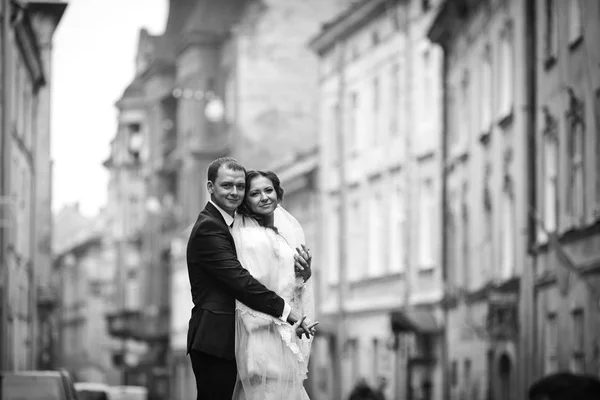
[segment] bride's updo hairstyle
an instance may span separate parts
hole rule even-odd
[[[255,219],[262,225],[263,217],[254,213],[248,205],[246,199],[251,187],[251,182],[256,178],[260,176],[267,178],[271,181],[276,194],[278,202],[282,201],[284,193],[284,190],[281,186],[279,177],[275,173],[271,171],[259,170],[249,170],[246,174],[246,196],[244,200],[238,209],[238,210],[242,215],[251,217]]]

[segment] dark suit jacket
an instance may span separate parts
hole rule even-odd
[[[187,344],[187,351],[195,350],[225,359],[234,359],[235,322],[234,317],[236,299],[256,310],[278,318],[282,315],[284,307],[283,299],[256,280],[242,266],[238,260],[233,239],[223,217],[213,204],[207,203],[205,209],[200,213],[189,238],[187,249],[187,260],[193,303],[192,315],[189,324]]]

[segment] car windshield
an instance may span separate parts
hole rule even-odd
[[[88,389],[81,390],[81,389],[77,391],[78,393],[78,399],[81,400],[109,400],[107,395],[106,392],[98,390],[86,390]]]

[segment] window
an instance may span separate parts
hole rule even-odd
[[[424,13],[428,11],[431,7],[431,1],[429,0],[421,0],[421,4],[422,12]]]
[[[350,96],[350,111],[349,115],[350,119],[349,124],[348,142],[347,149],[354,152],[358,147],[358,129],[359,107],[359,98],[358,93],[354,92]]]
[[[459,122],[460,120],[459,130],[457,133],[457,141],[460,146],[464,143],[460,143],[465,139],[468,139],[470,132],[471,103],[470,92],[470,81],[469,72],[465,70],[463,74],[461,85],[461,105],[457,107],[457,111],[459,114]]]
[[[585,325],[584,312],[581,308],[573,311],[572,316],[572,360],[571,370],[575,373],[585,373]]]
[[[450,86],[447,93],[449,114],[448,117],[449,118],[448,125],[449,126],[447,142],[448,150],[452,149],[458,144],[460,131],[460,124],[459,124],[461,112],[460,102],[458,96],[458,91],[456,87]]]
[[[434,253],[435,225],[435,204],[433,180],[429,178],[422,180],[420,191],[419,202],[419,258],[420,267],[424,269],[429,269],[434,267]]]
[[[470,230],[469,223],[469,218],[466,188],[463,192],[463,197],[461,207],[462,230],[461,241],[461,245],[463,276],[463,284],[465,288],[469,288],[470,286],[470,240],[469,234]]]
[[[454,359],[451,364],[451,370],[450,374],[451,386],[455,388],[458,384],[458,362]]]
[[[403,272],[405,263],[404,257],[405,255],[404,251],[405,219],[405,215],[403,194],[400,183],[398,183],[392,195],[392,204],[390,205],[391,215],[391,227],[389,247],[390,255],[390,272],[394,273]],[[400,179],[400,174],[397,179]]]
[[[339,104],[334,104],[329,111],[329,124],[328,134],[330,139],[329,142],[329,150],[330,158],[331,162],[335,164],[339,162],[339,143],[338,136],[339,138],[338,125]]]
[[[493,211],[492,196],[490,188],[491,172],[491,165],[487,164],[485,167],[485,172],[483,196],[484,222],[485,222],[482,264],[485,268],[487,273],[491,275],[490,273],[495,270],[495,263],[493,241],[493,234],[494,230],[493,219]]]
[[[481,73],[481,100],[480,104],[481,108],[480,120],[481,124],[480,129],[481,133],[486,133],[490,130],[492,122],[492,111],[493,103],[492,99],[493,93],[492,60],[492,52],[489,44],[484,51]]]
[[[513,32],[512,23],[508,22],[504,28],[501,36],[500,47],[500,60],[497,61],[500,63],[500,85],[499,89],[500,95],[500,118],[507,117],[512,111],[513,104],[514,72],[514,55]]]
[[[546,124],[542,142],[544,147],[543,149],[544,191],[544,205],[543,203],[545,231],[553,232],[557,229],[558,201],[558,134],[556,120],[550,115],[548,111],[545,111],[546,115]]]
[[[579,42],[583,35],[583,16],[581,0],[571,0],[568,2],[569,12],[569,42],[571,45],[575,44]]]
[[[380,193],[376,193],[374,197],[371,198],[371,203],[369,209],[369,228],[368,232],[369,250],[369,256],[368,271],[371,276],[380,276],[384,270],[383,262],[387,248],[385,245],[384,239],[388,235],[384,232],[385,226],[383,223],[384,213],[384,209],[382,197]],[[353,210],[354,212],[358,210]]]
[[[457,251],[456,240],[457,234],[455,217],[453,212],[449,210],[447,217],[446,233],[447,247],[446,252],[447,250],[447,263],[446,267],[447,269],[448,281],[459,286],[461,281],[457,275],[456,269],[458,265],[457,260],[456,249]]]
[[[237,106],[236,90],[237,92],[235,74],[233,73],[228,74],[225,86],[225,108],[226,118],[227,122],[232,123],[236,122]]]
[[[558,13],[556,7],[556,0],[546,0],[545,27],[545,54],[547,61],[552,61],[557,57],[558,51]]]
[[[346,226],[350,234],[349,243],[349,249],[353,249],[357,254],[361,254],[364,249],[365,232],[365,228],[363,225],[363,221],[360,204],[359,200],[353,200],[350,205],[349,215],[351,215],[352,223]],[[363,257],[350,257],[348,260],[349,271],[347,273],[350,280],[356,280],[363,277],[367,271],[365,260]]]
[[[463,373],[463,381],[465,392],[468,393],[468,388],[470,384],[471,379],[472,367],[472,362],[469,358],[464,360]]]
[[[596,158],[596,166],[595,171],[600,171],[600,89],[597,89],[595,99],[595,111],[596,133],[596,152],[595,150]],[[600,220],[600,174],[596,173],[596,200],[598,207],[595,211],[599,214],[595,217]]]
[[[421,94],[423,102],[422,109],[423,117],[429,115],[428,109],[429,111],[433,105],[432,81],[431,72],[431,50],[429,44],[422,52],[422,72],[421,72],[423,79],[423,93]]]
[[[340,208],[337,201],[334,202],[337,203],[332,205],[329,217],[328,238],[327,237],[328,249],[328,253],[329,253],[327,269],[328,283],[331,285],[335,285],[339,283],[339,256],[340,240],[341,240],[339,227],[340,219]]]
[[[351,60],[355,60],[359,58],[360,54],[360,52],[357,44],[355,43],[353,43],[351,47],[350,54],[351,52]]]
[[[390,128],[390,136],[395,136],[399,134],[399,129],[398,118],[400,110],[400,99],[399,76],[399,66],[397,63],[392,66],[390,74],[390,79],[391,83],[390,88],[391,91],[390,96],[391,100],[390,121],[389,130]]]
[[[373,97],[373,111],[372,115],[373,121],[373,131],[371,136],[374,144],[376,145],[379,144],[379,134],[380,136],[379,127],[380,101],[380,89],[379,78],[377,77],[373,79],[372,87]]]
[[[373,46],[377,46],[380,42],[380,36],[378,31],[376,30],[375,29],[372,33],[371,40],[372,38],[372,44]]]
[[[380,343],[378,339],[377,338],[373,338],[373,343],[372,341],[373,346],[372,351],[372,363],[373,381],[377,382],[376,381],[377,379],[380,374],[379,359],[380,347]]]
[[[567,114],[568,137],[567,141],[568,145],[569,163],[569,185],[568,200],[567,204],[570,215],[574,217],[576,225],[584,222],[585,187],[584,186],[584,135],[583,106],[582,102],[571,92],[571,104],[570,109]]]
[[[354,338],[348,340],[348,346],[350,354],[351,368],[352,381],[356,382],[360,377],[360,359],[359,344],[358,339]]]
[[[549,313],[547,317],[546,323],[545,336],[545,351],[546,355],[545,366],[545,374],[549,374],[558,371],[558,329],[557,318],[555,313]]]
[[[503,194],[502,225],[502,240],[503,244],[502,259],[502,278],[506,279],[512,277],[515,272],[515,238],[517,234],[515,227],[515,221],[516,215],[513,191],[513,183],[510,177],[505,177],[505,186]]]

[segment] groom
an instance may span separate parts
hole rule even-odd
[[[230,232],[236,210],[244,199],[246,170],[233,158],[219,158],[208,166],[208,188],[210,199],[205,208],[199,215],[190,235],[187,248],[187,261],[193,301],[194,305],[188,331],[187,350],[190,355],[198,393],[197,400],[230,400],[234,389],[237,373],[235,358],[235,299],[254,309],[295,325],[299,317],[282,298],[255,279],[242,266],[237,258],[234,242]],[[296,257],[296,272],[306,280],[311,276],[310,263],[311,257],[306,249],[301,249]],[[301,327],[308,336],[309,329],[302,321]]]

